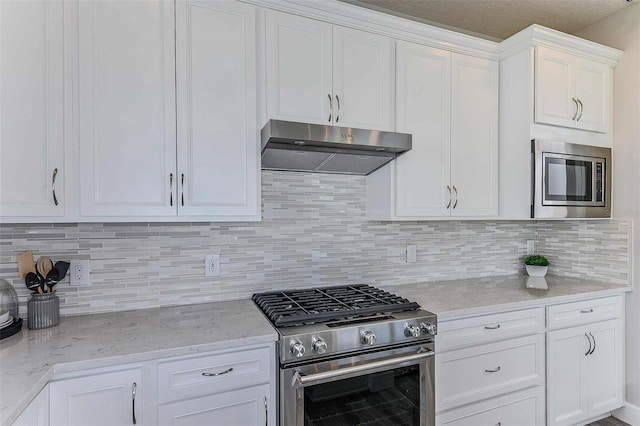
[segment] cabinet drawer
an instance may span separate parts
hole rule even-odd
[[[165,400],[205,395],[239,388],[257,384],[270,382],[271,377],[273,348],[266,347],[233,352],[219,353],[158,363],[158,397],[161,401]]]
[[[614,296],[603,298],[555,305],[547,307],[547,327],[550,329],[555,329],[568,327],[601,321],[603,320],[619,318],[622,316],[622,296]]]
[[[532,334],[544,331],[544,308],[532,308],[523,310],[501,313],[439,323],[438,334],[436,338],[436,347],[438,352],[495,341]]]
[[[493,426],[497,425],[514,426],[535,426],[544,425],[544,387],[538,387],[462,407],[436,416],[436,425],[459,426]]]
[[[533,386],[544,384],[544,353],[544,334],[524,337],[436,354],[436,411],[442,411],[480,400]]]

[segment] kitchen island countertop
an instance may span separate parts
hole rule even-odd
[[[0,342],[0,425],[10,425],[15,420],[55,374],[128,363],[277,341],[277,334],[268,321],[249,299],[212,303],[70,317],[62,317],[58,326],[40,330],[28,330],[25,325],[21,332]]]

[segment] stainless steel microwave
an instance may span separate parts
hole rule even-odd
[[[565,143],[537,139],[531,142],[533,168],[531,214],[531,218],[609,218],[611,214],[611,148]]]

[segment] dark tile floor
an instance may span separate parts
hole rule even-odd
[[[608,417],[595,422],[588,425],[586,426],[631,426],[626,423],[613,417]]]

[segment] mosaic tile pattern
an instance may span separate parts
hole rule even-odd
[[[91,259],[91,287],[69,287],[68,277],[58,286],[62,316],[247,298],[255,292],[275,289],[351,283],[367,283],[379,286],[513,274],[522,269],[521,260],[526,252],[526,239],[538,240],[539,250],[549,254],[552,273],[626,283],[628,278],[630,221],[553,222],[503,221],[457,221],[396,223],[367,221],[365,214],[365,177],[264,171],[262,177],[263,221],[258,223],[173,223],[0,225],[0,276],[13,284],[19,295],[22,314],[26,316],[26,303],[29,293],[17,274],[16,254],[32,249],[35,256],[48,255],[54,260]],[[221,253],[221,277],[211,278],[204,277],[204,255]],[[417,244],[417,262],[411,265],[406,262],[406,244]]]

